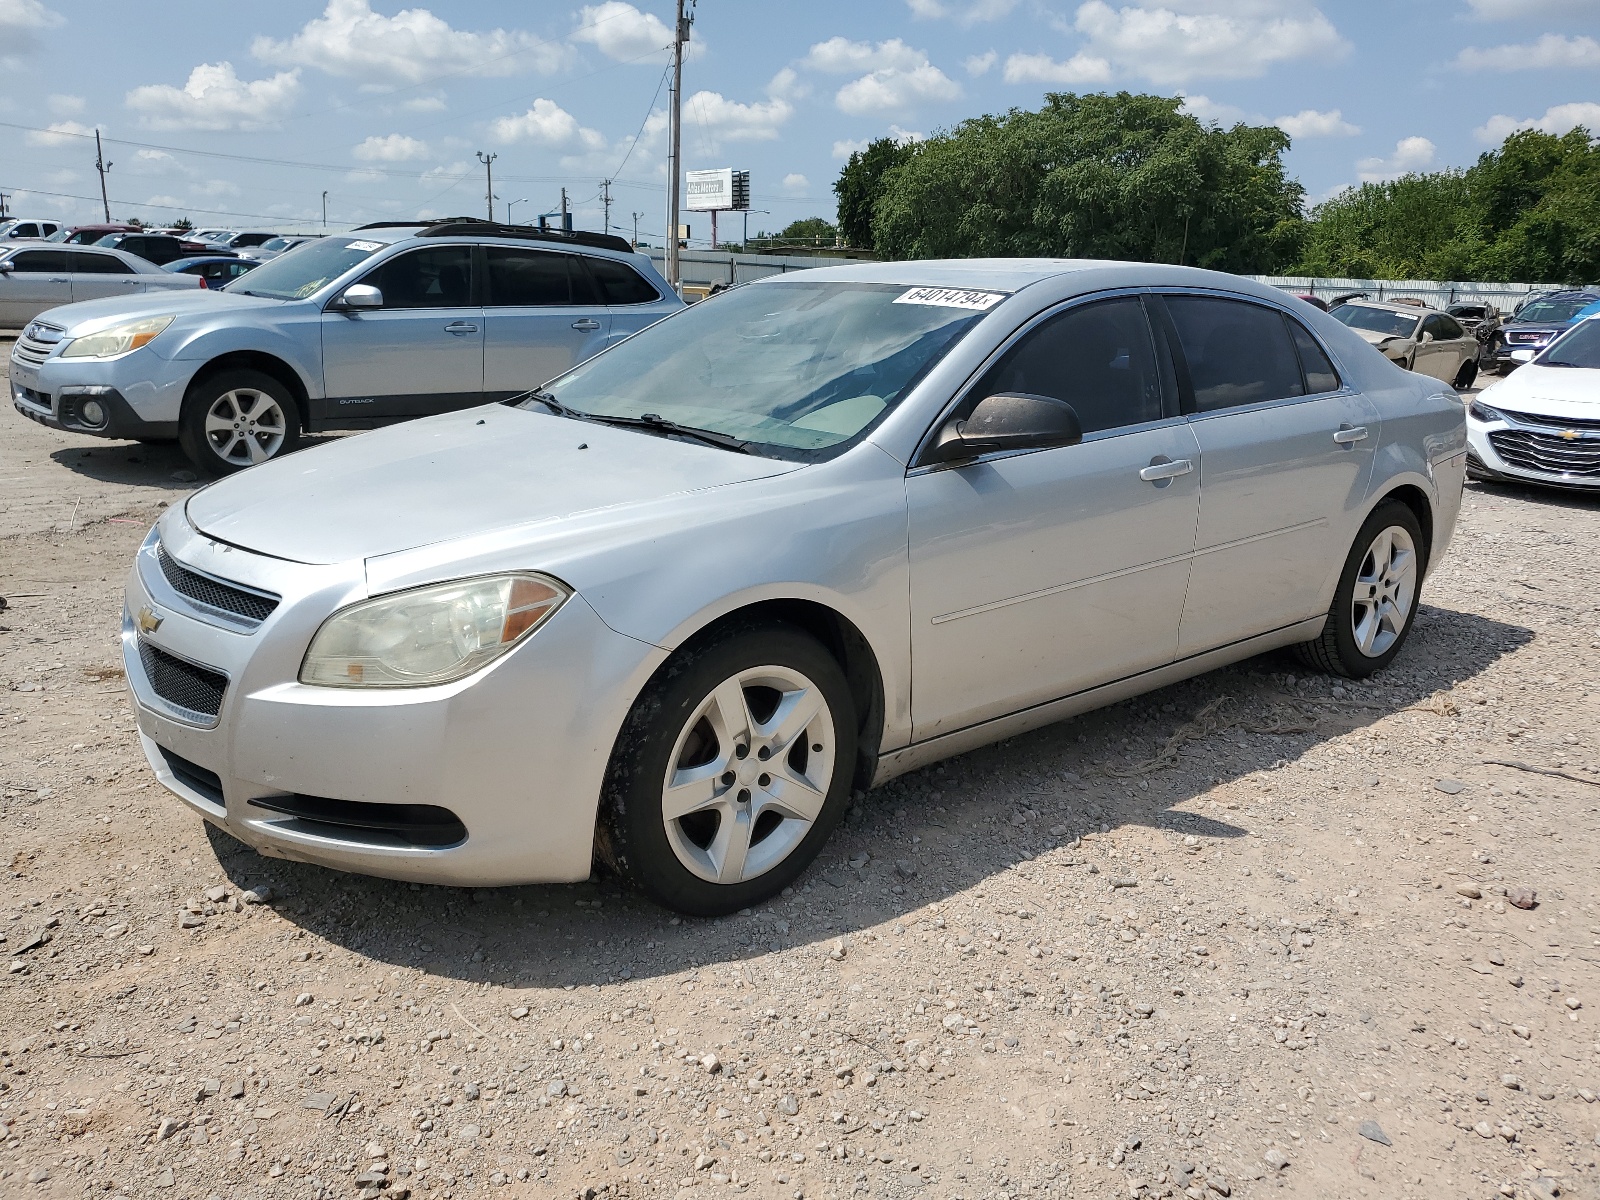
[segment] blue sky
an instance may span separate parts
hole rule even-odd
[[[611,225],[656,240],[665,226],[665,54],[672,6],[659,0],[565,5],[484,1],[403,8],[389,0],[279,0],[261,6],[173,0],[124,20],[113,6],[76,0],[0,0],[0,183],[17,213],[99,220],[92,129],[107,134],[113,216],[168,220],[183,212],[200,225],[316,227],[326,189],[330,225],[485,211],[480,150],[495,153],[496,216],[522,220],[554,207],[565,183],[581,226],[601,227],[600,179],[613,177]],[[1600,129],[1600,0],[884,0],[783,4],[702,0],[685,77],[684,166],[750,169],[756,229],[833,211],[831,184],[848,150],[876,136],[920,137],[972,115],[1038,105],[1047,90],[1140,90],[1182,95],[1207,120],[1279,122],[1295,139],[1287,162],[1315,201],[1360,180],[1468,163],[1515,127]],[[697,243],[710,232],[704,215],[691,216]]]

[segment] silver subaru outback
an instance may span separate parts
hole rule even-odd
[[[63,305],[32,320],[14,346],[10,366],[13,405],[26,417],[57,428],[111,438],[179,441],[188,457],[206,474],[223,475],[292,451],[304,432],[368,428],[508,398],[547,381],[684,305],[644,257],[621,238],[601,234],[549,232],[454,218],[427,224],[381,224],[303,244],[218,291],[121,297]]]
[[[584,879],[597,857],[664,903],[692,913],[724,913],[762,901],[791,883],[826,843],[854,788],[1281,646],[1341,676],[1369,676],[1398,656],[1458,517],[1467,449],[1463,404],[1444,381],[1399,369],[1337,320],[1263,284],[1184,267],[1098,262],[977,261],[863,264],[806,271],[740,286],[666,318],[513,404],[487,405],[331,443],[216,483],[165,512],[128,577],[122,652],[145,754],[158,779],[195,812],[266,854],[403,879],[470,886]]]

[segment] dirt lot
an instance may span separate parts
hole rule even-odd
[[[175,451],[99,444],[38,429],[6,411],[0,485],[0,840],[0,1195],[258,1199],[368,1196],[847,1197],[1594,1196],[1600,1188],[1599,912],[1600,500],[1473,486],[1454,547],[1431,581],[1412,641],[1394,669],[1370,685],[1339,684],[1273,655],[917,773],[862,799],[822,861],[780,902],[724,921],[679,921],[602,879],[581,886],[463,891],[372,881],[264,859],[201,824],[152,781],[136,745],[115,651],[122,574],[159,505],[183,494]]]

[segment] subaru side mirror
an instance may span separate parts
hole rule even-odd
[[[345,309],[377,309],[383,306],[383,298],[381,290],[375,286],[364,284],[355,284],[346,288],[340,295],[337,302],[338,306]]]

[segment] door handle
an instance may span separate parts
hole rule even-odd
[[[1140,470],[1139,477],[1145,482],[1159,482],[1190,473],[1194,468],[1190,459],[1160,461],[1152,460],[1151,464]]]
[[[51,277],[48,282],[63,283],[68,283],[71,281],[66,277]]]
[[[1366,439],[1369,435],[1366,427],[1355,427],[1345,423],[1332,435],[1335,442],[1342,445],[1349,445]]]
[[[583,318],[573,323],[572,328],[579,331],[590,332],[600,329],[600,323],[590,318]]]
[[[478,332],[478,325],[466,322],[458,321],[445,326],[445,331],[454,334],[465,334]]]

